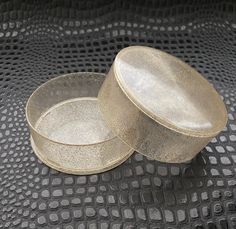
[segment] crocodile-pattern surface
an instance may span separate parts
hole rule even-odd
[[[236,228],[236,112],[236,1],[189,1],[180,0],[154,1],[150,0],[126,1],[117,0],[57,1],[30,1],[2,0],[0,4],[0,228],[47,228],[80,229],[157,228],[186,228],[207,229]],[[145,45],[158,48],[179,57],[194,67],[213,83],[227,105],[229,121],[226,128],[192,161],[186,164],[166,164],[151,160],[136,153],[122,165],[106,173],[87,176],[77,176],[64,174],[49,168],[37,159],[30,146],[29,133],[25,117],[25,106],[27,98],[38,86],[47,80],[64,73],[82,71],[107,72],[117,52],[122,48],[134,44]]]

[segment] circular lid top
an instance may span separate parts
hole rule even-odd
[[[227,121],[227,113],[223,102],[218,94],[210,83],[201,76],[198,72],[188,65],[177,58],[159,50],[151,48],[139,46],[131,46],[119,52],[113,64],[115,75],[119,85],[128,98],[143,112],[154,120],[169,128],[182,133],[195,136],[213,136],[223,129]]]

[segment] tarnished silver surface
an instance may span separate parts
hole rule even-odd
[[[133,46],[124,49],[119,52],[99,92],[98,98],[100,107],[105,120],[114,133],[131,147],[143,154],[154,159],[166,162],[182,162],[190,160],[215,136],[223,129],[227,121],[227,113],[223,102],[218,94],[212,86],[195,70],[177,58],[158,50],[151,48],[139,46]]]
[[[133,153],[132,149],[113,134],[104,122],[97,104],[97,100],[96,96],[101,85],[104,80],[104,75],[96,73],[75,73],[65,75],[52,79],[41,86],[32,94],[27,103],[26,110],[26,114],[31,133],[31,144],[36,154],[44,163],[53,168],[67,173],[80,174],[88,174],[102,172],[110,169],[118,165],[128,158]]]

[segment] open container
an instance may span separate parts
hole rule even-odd
[[[44,163],[60,171],[76,174],[88,174],[106,171],[118,165],[127,159],[135,150],[153,159],[165,162],[178,163],[191,160],[205,145],[225,127],[227,120],[227,112],[223,102],[213,86],[195,70],[177,58],[166,53],[152,48],[137,46],[133,46],[121,50],[116,57],[106,79],[104,74],[94,73],[76,73],[64,75],[50,80],[41,86],[32,94],[27,103],[26,110],[26,115],[31,134],[31,143],[35,152]]]
[[[176,163],[185,162],[190,160],[215,136],[225,127],[227,120],[227,112],[224,103],[212,85],[195,70],[191,67],[177,58],[159,50],[151,48],[139,46],[131,46],[120,51],[116,57],[110,70],[99,92],[98,98],[99,106],[105,121],[112,130],[120,139],[138,152],[157,160],[165,162]]]
[[[88,73],[83,72],[69,74],[57,77],[45,83],[35,90],[28,100],[26,107],[26,117],[30,128],[31,136],[31,143],[34,151],[39,158],[46,164],[54,169],[68,173],[77,174],[89,174],[102,172],[110,169],[120,164],[124,161],[133,153],[132,149],[113,134],[107,126],[102,117],[97,102],[97,94],[105,78],[105,74],[93,73]]]

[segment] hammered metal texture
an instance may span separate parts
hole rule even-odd
[[[236,207],[235,203],[236,193],[236,118],[235,114],[236,104],[236,60],[235,56],[236,14],[236,1],[184,1],[150,1],[122,1],[118,0],[80,1],[21,1],[5,0],[0,2],[0,155],[0,228],[29,228],[78,229],[87,228],[92,229],[143,228],[189,229],[236,228]],[[58,75],[70,72],[87,71],[107,72],[117,52],[128,45],[146,45],[163,50],[180,58],[194,67],[213,83],[218,91],[222,95],[227,106],[229,120],[227,126],[221,134],[212,140],[204,150],[189,164],[171,165],[150,160],[136,153],[126,162],[112,171],[97,175],[83,176],[66,175],[49,168],[36,158],[30,145],[29,132],[24,114],[26,101],[32,92],[44,82]]]

